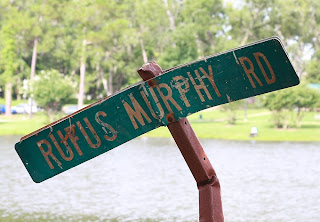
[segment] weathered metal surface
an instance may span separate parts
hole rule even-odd
[[[168,125],[170,132],[179,148],[193,175],[195,179],[198,184],[205,184],[215,176],[215,173],[201,145],[190,124],[187,118],[183,118],[183,119]]]
[[[208,183],[204,185],[198,186],[199,192],[199,218],[200,222],[223,222],[224,220],[221,197],[220,185],[217,177],[213,177],[211,181]]]
[[[222,206],[221,194],[219,181],[213,168],[200,143],[186,117],[176,122],[169,124],[168,127],[185,160],[195,179],[197,183],[199,191],[199,212],[200,222],[220,222],[224,221]]]
[[[187,118],[183,118],[174,123],[174,117],[170,112],[167,116],[168,122],[173,122],[167,125],[167,126],[185,160],[197,183],[199,191],[199,214],[200,222],[220,222],[224,221],[221,197],[220,184],[215,172],[200,143]],[[162,72],[161,68],[154,62],[146,64],[138,70],[139,75],[146,81],[161,74]]]
[[[193,113],[210,107],[299,84],[299,80],[278,38],[270,38],[259,42],[170,69],[166,71],[161,75],[145,82],[140,82],[111,96],[101,100],[77,112],[22,138],[15,147],[24,165],[35,182],[40,182],[101,154],[157,127],[167,125],[173,121],[177,121]]]

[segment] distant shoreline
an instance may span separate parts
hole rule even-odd
[[[242,141],[254,141],[277,142],[320,142],[320,120],[315,117],[320,113],[312,112],[306,113],[303,119],[301,128],[276,129],[273,125],[272,118],[272,114],[269,110],[263,109],[247,109],[247,121],[244,120],[244,110],[237,110],[236,113],[237,122],[233,125],[228,124],[227,119],[228,118],[227,114],[219,109],[212,109],[203,111],[190,116],[188,118],[195,132],[200,139],[210,139]],[[9,135],[24,136],[48,124],[48,119],[44,113],[37,113],[32,120],[22,114],[18,114],[7,117],[0,115],[0,136]],[[141,137],[160,138],[168,138],[172,136],[166,127],[160,127],[141,136]],[[250,132],[253,126],[257,127],[258,133],[256,137],[250,137]],[[62,113],[58,118],[63,117]]]

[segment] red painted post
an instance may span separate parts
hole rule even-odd
[[[168,125],[169,130],[180,150],[197,183],[199,194],[199,212],[200,222],[220,222],[224,221],[222,206],[220,184],[215,172],[200,143],[187,118],[180,119],[179,121],[175,122],[172,116],[167,116],[168,122],[173,122]],[[144,65],[137,71],[144,81],[148,80],[163,73],[160,66],[155,62],[151,62]]]

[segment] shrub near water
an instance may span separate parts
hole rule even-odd
[[[319,92],[306,86],[302,84],[302,85],[291,88],[286,89],[268,94],[265,98],[264,103],[265,107],[269,109],[273,112],[273,119],[275,127],[280,128],[297,127],[301,127],[301,122],[306,111],[310,111],[319,106],[320,94]]]

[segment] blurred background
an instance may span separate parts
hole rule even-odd
[[[203,146],[221,181],[226,221],[320,221],[317,207],[320,201],[320,160],[320,0],[197,0],[112,0],[0,0],[0,182],[0,221],[198,221],[197,189],[191,174],[174,144],[167,129],[162,127],[63,174],[40,184],[33,184],[13,148],[20,137],[136,82],[141,80],[136,70],[148,61],[155,60],[164,70],[194,60],[273,36],[280,37],[301,81],[299,86],[230,103],[194,114],[189,119]],[[124,176],[127,182],[122,184]]]

